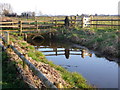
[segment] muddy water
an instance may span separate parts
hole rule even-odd
[[[83,77],[85,77],[90,84],[94,85],[99,88],[118,88],[118,68],[120,68],[116,62],[107,60],[106,58],[102,57],[97,57],[95,53],[92,51],[91,51],[84,47],[70,43],[64,42],[59,42],[61,43],[55,42],[36,42],[35,41],[31,44],[34,44],[35,48],[39,51],[41,51],[45,54],[47,59],[54,62],[54,64],[60,65],[61,66],[65,68],[69,71],[73,72],[77,72],[83,75]]]

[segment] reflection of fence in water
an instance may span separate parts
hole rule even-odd
[[[46,47],[38,47],[41,48],[50,48],[54,50],[47,50],[41,51],[45,53],[46,52],[54,52],[51,54],[45,54],[45,56],[52,56],[65,55],[66,58],[69,59],[69,56],[72,55],[81,55],[82,58],[86,58],[84,57],[87,56],[92,57],[92,52],[91,54],[88,50],[84,49],[74,49],[64,48],[64,50],[58,50],[58,48],[54,48],[48,47],[44,46]],[[78,53],[79,52],[81,53]],[[53,55],[53,53],[54,53],[54,54]]]

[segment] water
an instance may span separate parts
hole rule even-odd
[[[79,46],[78,45],[76,49],[76,46],[70,43],[64,43],[66,42],[60,43],[53,43],[51,42],[43,43],[44,42],[36,44],[34,43],[35,48],[39,51],[41,51],[45,54],[47,59],[54,62],[54,64],[60,65],[61,66],[72,72],[77,72],[83,75],[83,77],[85,77],[90,84],[94,85],[99,88],[118,88],[118,67],[119,67],[117,63],[113,61],[110,61],[103,57],[101,58],[96,56],[93,52],[88,50],[87,48]]]

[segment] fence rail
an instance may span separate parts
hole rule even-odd
[[[106,24],[91,24],[89,25],[101,26],[120,26],[120,25],[116,25]]]
[[[11,28],[16,29],[16,28],[22,31],[22,29],[25,30],[23,29],[28,29],[32,28],[31,29],[33,28],[37,30],[44,27],[44,28],[48,28],[53,27],[63,26],[65,25],[64,23],[64,19],[65,18],[61,19],[57,18],[59,19],[54,20],[56,19],[51,20],[47,20],[41,21],[43,20],[39,21],[41,20],[35,20],[27,21],[25,20],[21,21],[7,22],[0,22],[0,28]],[[108,20],[107,18],[105,19],[106,18],[101,19],[103,18],[99,19],[100,18],[96,19],[92,17],[82,17],[78,16],[80,17],[75,16],[77,17],[72,18],[74,17],[69,17],[69,20],[70,26],[77,26],[75,25],[82,27],[82,28],[87,27],[95,27],[93,26],[98,27],[96,26],[101,27],[105,27],[103,26],[110,27],[108,26],[114,27],[118,27],[120,26],[118,22],[120,21],[120,19],[109,18]]]
[[[53,88],[54,90],[58,90],[56,86],[44,76],[42,72],[37,69],[31,62],[28,62],[30,61],[26,59],[24,55],[19,52],[15,47],[9,44],[9,32],[6,32],[6,39],[4,39],[1,35],[0,38],[2,38],[3,42],[6,44],[7,48],[11,48],[21,59],[23,61],[23,67],[26,67],[24,65],[26,65],[30,68],[29,69],[33,71],[34,75],[35,75],[43,82],[41,83],[45,83],[43,84],[48,88]],[[1,45],[3,49],[4,46],[0,44],[0,47]]]
[[[120,21],[120,19],[92,19],[94,20],[90,20],[93,21]]]

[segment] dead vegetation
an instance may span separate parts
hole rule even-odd
[[[34,75],[32,71],[28,69],[28,66],[25,70],[23,67],[23,64],[21,60],[12,50],[8,50],[8,54],[10,58],[10,60],[11,60],[16,62],[18,67],[18,70],[25,82],[28,83],[30,87],[39,88],[45,88],[45,87],[42,82],[38,79],[38,77]],[[55,70],[55,69],[51,67],[47,64],[41,63],[43,62],[38,62],[32,59],[31,57],[27,56],[27,59],[36,67],[49,79],[52,83],[60,83],[64,86],[68,86],[68,85],[62,78],[58,71]],[[18,45],[17,41],[16,43],[14,43],[15,48],[20,51],[21,51],[22,54],[27,53],[27,48],[26,50],[23,46],[22,48]],[[18,42],[24,43],[24,41],[22,41],[18,40]]]

